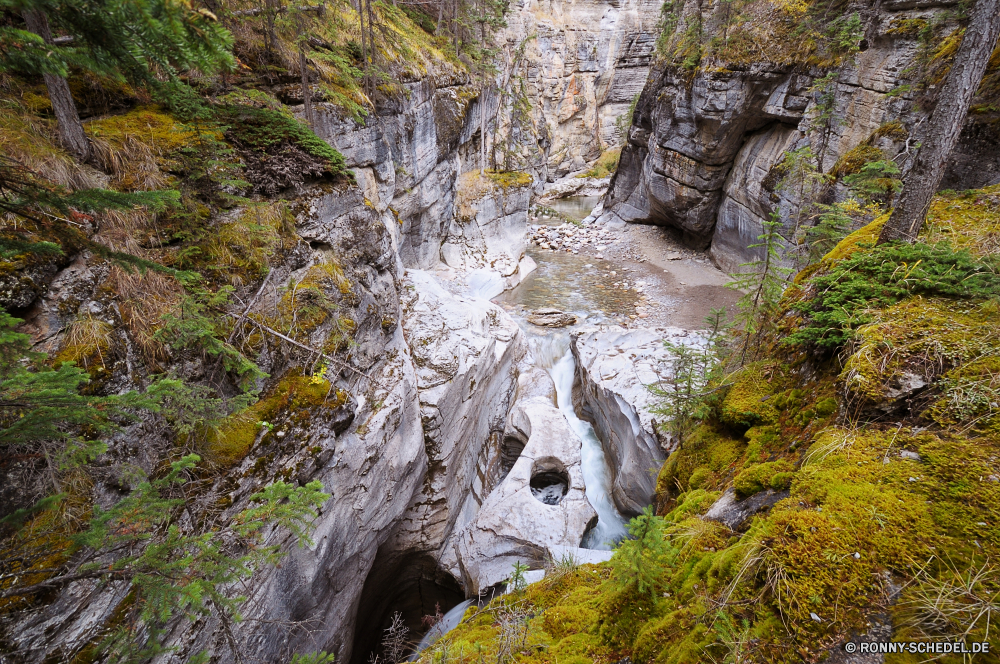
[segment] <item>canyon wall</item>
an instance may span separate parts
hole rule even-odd
[[[937,45],[921,41],[919,29],[931,26],[944,38],[960,26],[943,11],[954,2],[854,4],[843,13],[860,17],[856,52],[826,59],[835,64],[823,64],[819,56],[797,60],[767,40],[781,40],[782,23],[774,21],[775,10],[762,19],[726,28],[729,40],[738,41],[737,30],[752,31],[759,44],[735,64],[731,50],[705,56],[699,67],[690,68],[667,54],[651,70],[634,116],[620,163],[604,202],[606,218],[673,227],[690,246],[710,248],[714,261],[725,271],[737,271],[740,265],[760,257],[762,249],[750,249],[763,231],[762,223],[778,212],[786,265],[803,267],[801,227],[816,224],[814,213],[801,212],[803,195],[821,198],[826,203],[844,199],[845,156],[860,147],[876,147],[906,170],[928,108],[932,108],[935,85],[918,89],[923,70]],[[1000,150],[994,113],[988,110],[970,115],[942,186],[950,188],[973,188],[1000,181]],[[787,153],[810,147],[815,168],[837,182],[803,192],[800,184],[787,181],[781,165]],[[723,35],[726,4],[681,2],[675,36],[694,23],[708,27],[705,37]]]
[[[509,27],[498,38],[507,44],[510,62],[515,62],[512,75],[522,77],[526,85],[526,97],[531,106],[532,137],[522,137],[521,156],[525,164],[542,180],[552,180],[583,169],[604,151],[620,143],[615,126],[616,119],[627,112],[632,99],[643,89],[657,38],[661,3],[657,0],[518,0],[510,6],[506,19]],[[523,55],[518,58],[512,54],[523,44]]]
[[[248,506],[250,496],[278,477],[301,484],[318,479],[332,497],[323,505],[309,546],[293,546],[288,532],[271,532],[267,541],[288,551],[280,566],[262,568],[235,592],[246,596],[240,623],[207,615],[194,622],[181,618],[167,625],[166,643],[177,650],[156,657],[159,662],[181,661],[204,649],[216,661],[236,661],[235,644],[262,661],[288,661],[293,653],[326,650],[350,662],[356,635],[368,646],[355,621],[379,634],[384,607],[374,597],[404,608],[411,629],[420,630],[420,616],[434,613],[435,599],[453,600],[465,591],[439,567],[439,550],[453,529],[472,520],[491,485],[485,480],[498,462],[499,446],[525,346],[522,333],[502,309],[480,299],[462,299],[419,270],[406,277],[407,268],[442,267],[442,245],[461,246],[470,264],[458,268],[488,268],[500,255],[504,279],[516,279],[524,254],[530,177],[498,195],[493,187],[463,195],[466,205],[486,212],[453,224],[462,174],[475,167],[478,90],[464,71],[443,65],[419,81],[408,83],[396,106],[358,123],[330,105],[318,104],[315,132],[342,153],[354,179],[287,192],[295,216],[289,251],[276,250],[268,258],[267,277],[244,283],[235,291],[248,306],[233,313],[266,321],[287,311],[307,333],[292,345],[260,327],[263,349],[257,363],[271,378],[261,380],[262,404],[284,403],[267,417],[268,428],[252,423],[246,449],[197,496],[196,505],[223,521]],[[127,587],[84,580],[69,585],[36,610],[3,618],[2,639],[25,663],[67,659],[114,618],[127,596]],[[106,318],[109,326],[124,328],[118,305],[100,285],[108,267],[86,254],[48,279],[29,306],[27,330],[56,350],[78,308]],[[153,440],[142,422],[116,435],[101,462],[111,480],[94,490],[109,501],[121,491],[117,478],[130,463],[152,472],[153,446],[170,447],[172,440]],[[106,383],[119,391],[143,386],[149,373],[131,339],[124,335],[123,361],[113,366]],[[334,396],[317,403],[299,395],[322,364]],[[207,379],[207,361],[185,355],[172,369],[191,380]],[[338,313],[307,324],[305,312],[313,301],[327,301]],[[302,285],[313,294],[295,300]],[[413,595],[424,599],[406,608]],[[326,349],[323,363],[314,349]]]

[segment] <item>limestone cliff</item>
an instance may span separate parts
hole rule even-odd
[[[816,210],[804,210],[801,181],[793,183],[783,162],[788,154],[808,147],[820,184],[808,184],[811,196],[829,204],[845,197],[844,177],[858,171],[859,151],[873,148],[878,158],[895,160],[905,174],[911,149],[919,140],[920,129],[962,26],[950,3],[860,2],[824,14],[818,3],[771,3],[760,1],[739,4],[676,2],[665,5],[660,54],[640,98],[620,164],[605,201],[605,214],[628,222],[657,224],[675,228],[691,246],[711,247],[712,258],[728,272],[761,255],[747,246],[756,243],[764,222],[776,211],[781,222],[787,263],[803,266],[796,247],[803,242],[802,229],[816,223]],[[944,188],[974,188],[1000,180],[1000,154],[994,111],[988,102],[996,96],[995,70],[987,76],[951,161]]]
[[[526,84],[526,96],[531,105],[532,140],[523,139],[522,155],[543,180],[551,180],[583,169],[604,151],[619,144],[615,124],[618,117],[626,113],[632,100],[641,90],[649,69],[658,31],[660,2],[648,0],[602,1],[520,0],[511,6],[506,19],[509,27],[499,36],[514,50],[523,43],[523,54],[517,57],[514,75],[523,77]]]

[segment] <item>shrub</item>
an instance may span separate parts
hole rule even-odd
[[[855,329],[872,321],[872,310],[887,307],[913,295],[953,298],[980,298],[1000,296],[1000,262],[993,258],[976,259],[967,251],[954,251],[949,244],[899,244],[891,243],[855,253],[836,263],[826,272],[813,277],[808,282],[815,294],[810,298],[794,303],[791,308],[809,317],[805,325],[785,339],[787,344],[813,346],[833,351],[854,338]]]

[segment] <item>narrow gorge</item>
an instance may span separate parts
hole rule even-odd
[[[0,26],[0,443],[0,662],[340,662],[344,664],[664,664],[676,662],[923,662],[852,654],[844,644],[897,641],[987,644],[972,661],[996,662],[1000,540],[1000,413],[996,367],[1000,353],[1000,49],[994,49],[917,244],[876,243],[915,161],[975,3],[946,0],[556,0],[312,3],[47,3],[6,4]]]

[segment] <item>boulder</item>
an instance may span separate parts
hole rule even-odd
[[[717,521],[723,524],[731,530],[739,530],[746,525],[754,515],[768,510],[779,501],[789,496],[789,491],[776,491],[768,489],[738,501],[734,489],[730,488],[717,500],[703,516],[704,519]]]
[[[558,328],[573,325],[577,323],[577,318],[574,314],[563,312],[560,310],[552,308],[543,308],[532,311],[527,318],[530,323],[537,326]]]

